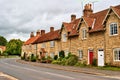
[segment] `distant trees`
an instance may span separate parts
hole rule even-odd
[[[0,36],[0,44],[1,46],[5,46],[7,43],[6,37],[5,39],[3,36]]]
[[[19,39],[13,39],[9,41],[6,46],[6,51],[4,51],[10,55],[20,55],[21,53],[21,49],[23,42]]]

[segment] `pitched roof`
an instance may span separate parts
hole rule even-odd
[[[90,32],[94,32],[104,30],[103,22],[106,17],[109,10],[110,9],[106,9],[106,10],[101,11],[90,15],[90,18],[94,18],[95,19],[95,23],[92,29],[88,31]],[[113,7],[112,8],[119,17],[120,17],[120,5]]]
[[[59,30],[54,31],[50,32],[49,32],[40,36],[38,39],[37,38],[33,44],[36,43],[40,43],[48,41],[57,40],[55,39],[60,39],[60,37]]]
[[[33,43],[41,36],[36,36],[29,38],[24,44],[24,45],[28,45]]]
[[[77,19],[76,19],[73,21],[69,23],[63,22],[63,25],[65,28],[69,33],[68,37],[69,35],[69,37],[78,35],[77,31],[76,27],[77,28],[80,21],[80,18],[79,18]]]

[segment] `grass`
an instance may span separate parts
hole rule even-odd
[[[120,67],[114,67],[106,66],[104,67],[97,67],[98,69],[105,70],[109,70],[116,71],[120,71]]]
[[[0,58],[18,58],[20,56],[9,55],[11,56],[0,56]]]

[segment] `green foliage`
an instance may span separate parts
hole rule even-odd
[[[59,56],[60,58],[64,58],[65,56],[65,54],[63,50],[59,52]]]
[[[55,55],[54,58],[54,60],[57,60],[58,59],[58,55]]]
[[[78,57],[76,55],[72,55],[70,52],[69,55],[67,57],[63,58],[61,57],[56,60],[55,60],[51,63],[53,64],[66,65],[70,65],[71,66],[75,65],[78,61]]]
[[[65,58],[63,58],[61,62],[61,65],[68,65],[66,63],[67,59]]]
[[[21,55],[21,60],[25,60],[26,56],[25,52],[22,57]]]
[[[0,36],[0,45],[5,46],[6,46],[7,42],[6,38],[5,38],[2,36]]]
[[[6,52],[10,55],[19,55],[20,57],[21,53],[21,49],[23,42],[19,39],[13,39],[11,40],[10,40],[6,46]]]
[[[0,50],[0,56],[2,56],[2,52]]]
[[[75,55],[70,56],[68,59],[67,59],[65,64],[68,65],[72,66],[76,64],[78,61],[78,57]]]
[[[4,51],[3,56],[8,57],[9,55],[6,51],[5,53]]]
[[[69,51],[68,56],[64,57],[67,59],[72,56],[71,51],[70,53]]]
[[[93,66],[97,66],[97,60],[98,59],[94,58],[92,64]]]
[[[79,67],[83,67],[87,66],[87,64],[85,60],[84,62],[78,62],[74,65]]]
[[[51,62],[53,63],[51,64],[59,64],[60,66],[61,62],[62,61],[55,60]]]
[[[36,56],[33,54],[32,53],[30,59],[32,62],[36,62]]]

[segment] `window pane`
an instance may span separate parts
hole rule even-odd
[[[110,23],[110,35],[113,35],[118,33],[117,26],[117,24],[116,23],[112,23],[111,25]]]

